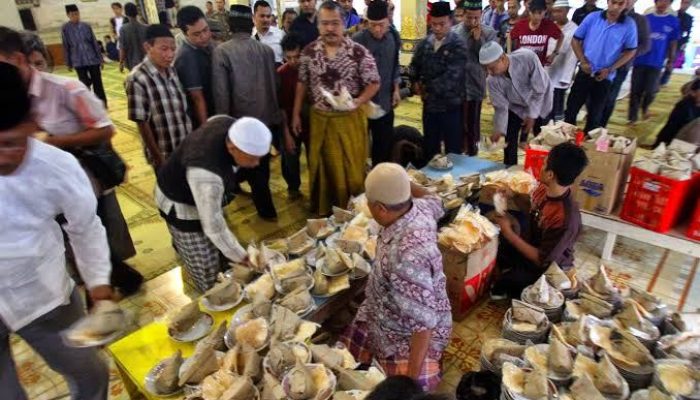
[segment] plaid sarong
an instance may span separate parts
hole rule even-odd
[[[169,224],[166,224],[173,239],[173,243],[179,255],[183,259],[186,274],[190,281],[199,292],[204,292],[210,288],[215,284],[218,273],[222,270],[223,257],[218,249],[202,231],[196,232],[187,232],[181,231]]]
[[[403,375],[407,375],[409,371],[409,362],[408,358],[397,358],[394,356],[387,358],[380,358],[374,355],[371,349],[371,342],[368,338],[368,331],[365,324],[355,322],[348,327],[338,340],[345,345],[358,362],[365,364],[370,364],[373,358],[380,364],[387,376]],[[419,385],[421,385],[424,391],[432,391],[437,388],[441,380],[441,362],[428,356],[424,362],[420,374],[416,380]]]

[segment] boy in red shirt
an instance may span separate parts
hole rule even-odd
[[[301,144],[303,143],[308,152],[308,108],[302,111],[302,132],[297,135],[290,130],[298,77],[298,69],[302,47],[301,37],[295,33],[289,33],[281,40],[281,45],[286,63],[279,67],[277,71],[280,79],[280,88],[279,99],[280,107],[285,115],[284,134],[282,138],[282,142],[279,147],[282,152],[282,174],[288,186],[288,194],[290,199],[300,198],[300,167],[299,160]]]
[[[559,53],[563,40],[563,35],[559,27],[553,22],[545,17],[547,7],[544,0],[532,0],[528,6],[529,13],[527,18],[524,18],[517,22],[511,31],[510,36],[513,50],[520,48],[528,48],[537,54],[543,66],[549,65]],[[551,38],[557,41],[554,53],[547,55],[548,44]]]

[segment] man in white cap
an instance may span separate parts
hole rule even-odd
[[[553,6],[551,14],[552,20],[560,29],[563,35],[563,40],[557,56],[547,68],[550,79],[554,88],[553,101],[553,109],[548,119],[555,120],[562,120],[564,117],[564,111],[566,91],[571,85],[578,60],[571,46],[573,35],[578,25],[568,19],[568,15],[570,8],[568,0],[556,0]],[[550,41],[549,45],[548,54],[554,51],[554,43]]]
[[[507,145],[504,151],[504,165],[517,165],[518,135],[523,126],[526,135],[533,130],[536,123],[541,124],[541,119],[548,116],[552,108],[553,93],[550,79],[536,54],[531,50],[522,48],[506,55],[500,45],[493,40],[480,48],[479,61],[488,71],[487,83],[493,106],[495,110],[494,121],[494,132],[491,137],[492,142],[497,142],[505,133]]]
[[[392,163],[379,163],[368,175],[365,181],[365,192],[372,217],[382,226],[377,243],[377,256],[375,266],[369,277],[365,291],[366,298],[360,307],[354,321],[340,339],[361,363],[369,364],[373,357],[380,363],[387,375],[406,375],[414,379],[426,390],[434,390],[440,382],[440,362],[443,350],[448,344],[452,328],[450,304],[446,292],[446,278],[442,268],[442,257],[437,245],[437,220],[443,215],[442,202],[423,188],[411,183],[407,173],[400,165]]]
[[[156,201],[173,239],[174,246],[184,262],[188,277],[196,289],[203,292],[215,285],[217,275],[225,265],[226,260],[241,262],[246,259],[247,253],[227,226],[222,208],[231,201],[238,181],[246,179],[256,179],[257,175],[253,174],[249,177],[236,175],[254,169],[269,151],[271,140],[271,133],[264,123],[251,117],[244,117],[237,120],[228,116],[216,115],[189,135],[168,159],[159,171],[155,193]]]

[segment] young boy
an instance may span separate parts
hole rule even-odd
[[[105,50],[107,58],[112,61],[119,61],[119,53],[116,42],[112,41],[111,36],[107,34],[104,38],[105,42]]]
[[[282,170],[283,176],[288,186],[288,192],[290,199],[297,198],[301,195],[299,189],[301,185],[299,159],[301,145],[303,142],[308,152],[308,112],[302,112],[302,132],[296,136],[290,129],[298,79],[298,70],[302,46],[301,38],[295,33],[288,33],[281,42],[285,63],[276,70],[281,81],[279,98],[280,106],[285,115],[285,127],[281,145],[282,157]]]
[[[540,175],[540,183],[531,196],[530,204],[518,205],[521,210],[529,210],[529,230],[522,238],[515,233],[508,219],[503,217],[496,220],[501,229],[501,243],[496,261],[502,273],[499,279],[493,286],[491,294],[493,299],[501,299],[506,297],[519,298],[523,289],[536,281],[552,262],[556,262],[560,267],[566,271],[574,267],[574,245],[581,231],[581,217],[578,205],[572,196],[570,187],[588,163],[587,156],[581,148],[571,143],[564,143],[554,147],[550,152]]]

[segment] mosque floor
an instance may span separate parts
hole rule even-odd
[[[112,64],[105,67],[103,77],[110,104],[109,112],[117,129],[113,144],[129,166],[129,180],[118,189],[118,196],[139,254],[128,262],[144,274],[147,281],[138,293],[122,301],[121,305],[134,317],[131,329],[135,330],[155,320],[163,318],[169,311],[182,305],[184,296],[178,260],[170,244],[169,235],[153,201],[154,175],[144,159],[140,140],[135,126],[127,117],[127,105],[123,84],[125,76]],[[660,297],[673,307],[686,312],[700,309],[700,280],[695,279],[698,260],[673,252],[620,237],[613,253],[613,261],[605,262],[616,284],[646,290]],[[444,355],[441,391],[453,392],[463,372],[479,368],[479,355],[483,340],[500,335],[501,321],[506,306],[484,299],[462,322],[455,322],[451,342]],[[280,174],[279,157],[273,161],[270,185],[279,216],[278,222],[269,222],[259,219],[250,199],[239,196],[226,210],[227,221],[242,242],[288,235],[303,225],[309,215],[305,198],[291,200],[287,198],[286,186]],[[67,385],[25,342],[11,335],[11,345],[20,378],[30,399],[44,400],[69,398]],[[651,108],[652,118],[631,128],[624,125],[628,100],[619,100],[609,127],[610,132],[638,137],[641,143],[650,143],[665,121],[669,112],[679,97],[679,87],[690,78],[685,75],[674,75],[670,84],[662,89]],[[576,264],[582,276],[589,276],[600,264],[600,255],[604,240],[604,233],[587,227],[576,247]],[[421,106],[418,100],[408,99],[396,111],[396,124],[421,126]],[[109,399],[129,399],[128,395],[111,359]],[[492,125],[493,110],[485,102],[482,114],[482,130],[487,133]],[[480,154],[498,161],[500,155]],[[60,68],[56,74],[73,75]],[[302,174],[303,188],[309,183]]]

